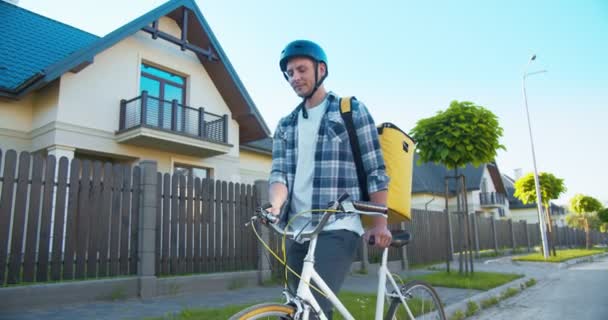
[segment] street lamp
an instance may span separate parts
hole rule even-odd
[[[546,70],[542,70],[534,72],[528,73],[527,74],[527,70],[532,61],[536,59],[535,53],[530,59],[524,70],[522,82],[522,86],[525,108],[527,117],[531,148],[533,161],[535,185],[537,198],[537,204],[539,221],[541,237],[544,255],[545,260],[549,257],[549,251],[546,232],[545,231],[545,225],[543,213],[542,202],[542,198],[540,190],[540,186],[536,163],[533,139],[530,119],[527,100],[525,84],[526,78],[531,75],[538,74],[546,72]]]

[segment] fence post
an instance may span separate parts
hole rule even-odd
[[[265,248],[261,245],[257,245],[258,251],[258,284],[262,284],[266,281],[271,278],[270,266],[269,261],[265,257]],[[254,206],[259,206],[265,203],[269,202],[269,198],[268,191],[269,188],[268,181],[264,180],[256,180],[254,183],[256,200],[255,198]],[[262,228],[258,228],[258,230],[262,239],[265,243],[269,243],[270,237],[269,230],[263,227]]]
[[[475,212],[472,215],[473,228],[474,236],[475,248],[476,254],[476,258],[480,258],[480,254],[479,235],[478,216]]]
[[[140,184],[141,188],[142,205],[140,210],[139,221],[138,257],[139,261],[138,266],[138,293],[141,298],[147,298],[156,296],[157,292],[157,280],[155,274],[156,229],[157,193],[157,161],[145,160],[139,163],[142,172]]]
[[[525,237],[526,235],[527,251],[529,252],[531,251],[531,247],[529,234],[528,225],[526,221],[525,220],[521,220],[521,221],[524,225]]]
[[[516,243],[514,231],[513,223],[512,219],[509,219],[509,227],[511,239],[512,249],[515,250],[516,248]]]
[[[496,230],[496,223],[495,218],[492,214],[491,221],[491,226],[493,238],[494,248],[496,254],[498,254],[498,246]]]
[[[401,256],[401,264],[402,270],[406,270],[405,271],[409,270],[409,263],[407,255],[407,246],[402,246],[400,250]],[[405,222],[401,222],[401,230],[405,230],[406,229],[406,225]]]

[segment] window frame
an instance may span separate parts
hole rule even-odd
[[[169,69],[160,67],[159,66],[142,61],[140,65],[140,84],[139,86],[140,92],[143,91],[141,85],[141,78],[143,77],[160,82],[159,95],[158,99],[165,101],[171,101],[165,99],[165,85],[168,84],[182,89],[182,94],[181,101],[177,102],[184,106],[186,105],[187,77]],[[173,75],[182,78],[183,84],[178,83],[155,75],[144,71],[143,66],[156,69]]]
[[[200,178],[201,180],[206,178],[207,179],[213,179],[214,175],[214,171],[213,168],[204,166],[196,165],[180,162],[174,162],[172,168],[172,174],[176,174],[176,169],[179,168],[185,168],[189,169],[189,174],[184,175],[187,176],[191,176]],[[204,178],[197,176],[194,175],[192,169],[195,169],[194,168],[198,169],[202,169],[206,171],[208,175]]]

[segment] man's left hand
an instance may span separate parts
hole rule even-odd
[[[370,237],[374,235],[375,242],[375,246],[381,248],[386,248],[390,245],[392,238],[392,233],[388,230],[387,226],[376,226],[371,229],[367,230],[363,236],[367,243]]]

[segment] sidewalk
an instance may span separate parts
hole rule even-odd
[[[135,299],[112,302],[102,302],[41,309],[31,309],[18,312],[3,313],[0,310],[0,319],[31,320],[44,318],[46,320],[73,319],[142,319],[148,317],[156,317],[179,312],[185,308],[205,308],[220,307],[233,304],[244,304],[275,300],[281,301],[281,287],[276,286],[272,287],[252,287],[229,291],[207,292],[177,296],[159,297],[145,300]],[[528,277],[533,277],[539,280],[560,269],[546,264],[520,263],[512,262],[508,256],[501,258],[475,262],[475,268],[479,271],[487,271],[524,274]],[[343,290],[356,292],[375,293],[377,288],[377,273],[371,273],[367,275],[350,275],[343,286]],[[447,307],[451,305],[459,304],[474,296],[479,296],[483,291],[464,289],[443,288],[436,288],[440,297]],[[410,273],[425,273],[429,270],[415,270]],[[401,272],[400,276],[406,276],[408,272]]]

